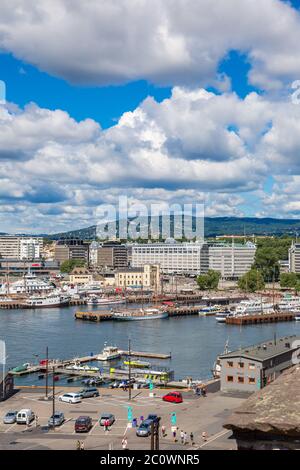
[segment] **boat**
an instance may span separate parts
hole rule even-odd
[[[145,361],[135,360],[125,360],[124,363],[124,365],[129,366],[129,365],[133,368],[149,368],[151,365],[151,363]]]
[[[249,300],[245,301],[241,301],[237,306],[235,309],[235,314],[239,315],[240,314],[249,314],[262,313],[266,313],[270,312],[273,308],[273,303],[270,303],[264,302],[260,300]]]
[[[297,314],[296,312],[295,319],[296,321],[300,321],[300,312],[298,312]]]
[[[101,370],[97,367],[96,367],[85,365],[86,366],[80,365],[75,363],[75,364],[67,366],[66,369],[69,370],[79,371],[88,372],[98,372]]]
[[[137,310],[113,312],[113,317],[115,320],[126,321],[135,321],[160,319],[164,319],[168,317],[168,312],[155,308],[146,308],[144,309],[142,308]]]
[[[26,371],[29,367],[30,364],[28,363],[26,363],[20,366],[18,366],[12,369],[11,372],[19,373],[22,372]]]
[[[215,318],[218,323],[226,323],[226,319],[230,316],[233,316],[232,312],[228,311],[224,311],[224,312],[217,313]]]
[[[103,361],[107,361],[115,359],[118,359],[121,355],[119,351],[118,347],[114,346],[107,346],[105,342],[103,350],[97,357],[97,360]]]
[[[300,309],[300,298],[298,297],[286,296],[279,302],[277,306],[280,312],[281,311],[292,311],[295,309]]]
[[[218,305],[213,305],[215,306],[207,306],[200,309],[198,313],[201,316],[205,316],[214,315],[222,311],[222,307]]]
[[[90,296],[87,301],[87,305],[94,305],[98,306],[105,305],[112,305],[121,304],[125,303],[125,299],[121,298],[110,298],[104,297]]]
[[[48,294],[50,295],[38,296],[32,296],[27,299],[25,303],[28,307],[33,308],[43,308],[60,307],[66,305],[68,305],[70,301],[70,297],[59,294]]]
[[[34,294],[40,292],[50,292],[54,290],[55,286],[47,281],[40,278],[28,271],[28,272],[23,278],[11,283],[7,282],[3,283],[0,288],[0,295],[21,294]]]

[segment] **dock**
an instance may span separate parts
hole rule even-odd
[[[281,322],[294,321],[296,314],[291,312],[275,312],[268,314],[259,314],[239,316],[235,316],[226,318],[226,324],[231,325],[241,325],[239,326],[248,325],[252,325],[268,323],[274,323]]]
[[[81,311],[77,311],[75,314],[75,319],[80,319],[78,320],[97,322],[108,320],[113,320],[113,316],[112,312],[108,311],[85,311],[87,312]]]

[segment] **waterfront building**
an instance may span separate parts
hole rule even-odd
[[[88,264],[89,256],[89,243],[85,243],[83,240],[77,239],[62,239],[57,242],[55,246],[54,255],[54,259],[58,261],[60,264],[68,260],[81,260]]]
[[[93,280],[93,276],[91,272],[86,268],[82,267],[75,267],[70,274],[69,279],[69,283],[72,284],[82,284],[91,283]]]
[[[299,347],[300,341],[300,337],[294,336],[290,336],[272,340],[257,345],[244,348],[225,354],[219,356],[221,387],[221,391],[229,391],[233,390],[249,392],[253,392],[264,387],[275,380],[284,370],[292,366],[295,355],[300,355]]]
[[[143,265],[143,267],[132,268],[122,268],[117,271],[115,276],[116,280],[116,286],[122,288],[130,287],[135,288],[150,288],[158,292],[160,285],[160,269],[159,265]]]
[[[38,276],[50,276],[53,274],[58,274],[60,270],[58,262],[54,261],[38,259],[33,261],[24,260],[16,259],[0,259],[0,276],[24,276],[30,269],[30,272]]]
[[[41,251],[43,247],[43,237],[31,237],[8,235],[2,235],[0,238],[0,257],[8,259],[39,259]]]
[[[120,268],[126,268],[128,265],[128,253],[126,245],[122,244],[118,242],[108,242],[103,244],[97,249],[96,258],[96,265],[97,267],[117,269]]]
[[[230,244],[219,242],[220,243],[213,244],[209,246],[209,269],[220,272],[223,279],[228,279],[235,280],[241,277],[251,269],[255,259],[256,245],[250,242],[246,242],[245,244],[238,244],[233,242]]]
[[[300,243],[293,243],[289,250],[289,272],[294,273],[300,273]]]
[[[168,239],[163,243],[132,244],[131,249],[132,267],[136,268],[144,266],[145,264],[152,265],[159,265],[162,274],[183,274],[196,275],[206,273],[208,270],[209,265],[208,256],[208,245],[203,242],[180,243],[172,239]]]
[[[14,391],[14,381],[13,376],[9,374],[5,374],[4,375],[2,371],[0,371],[0,401],[4,401],[13,395]]]
[[[233,434],[232,438],[236,440],[238,450],[300,450],[300,428],[299,424],[300,408],[300,369],[298,364],[286,371],[272,383],[260,391],[252,395],[238,408],[237,408],[224,424],[225,428],[231,430]]]

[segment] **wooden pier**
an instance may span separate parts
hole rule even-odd
[[[113,316],[112,312],[106,311],[86,311],[88,312],[77,311],[75,314],[75,319],[80,319],[78,320],[97,322],[108,320],[112,320]]]
[[[240,326],[249,325],[257,325],[267,323],[273,323],[290,321],[294,321],[295,317],[295,313],[289,312],[281,313],[283,312],[276,312],[268,314],[261,314],[249,315],[230,317],[226,318],[226,324],[231,325],[242,325]]]

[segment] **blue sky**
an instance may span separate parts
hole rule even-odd
[[[192,1],[184,8],[179,0],[170,1],[155,0],[152,7],[144,0],[135,8],[125,0],[121,0],[113,7],[103,0],[85,5],[76,0],[70,13],[67,0],[45,0],[42,8],[32,0],[19,0],[18,15],[12,1],[3,7],[0,21],[0,78],[7,87],[6,105],[0,109],[0,231],[60,231],[96,223],[98,206],[109,203],[117,204],[119,195],[127,195],[131,204],[167,204],[205,201],[207,216],[248,216],[299,217],[300,205],[298,190],[300,170],[298,160],[300,148],[298,123],[300,119],[299,107],[291,104],[291,84],[300,78],[300,54],[296,45],[300,43],[300,1],[265,0],[260,11],[249,0],[230,0],[216,9],[206,9],[207,0]]]

